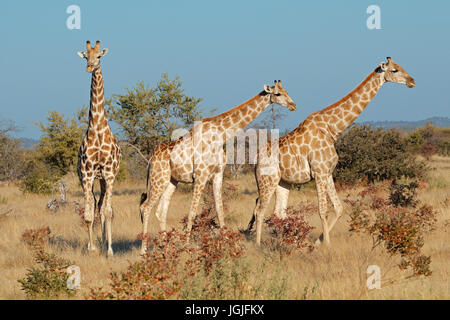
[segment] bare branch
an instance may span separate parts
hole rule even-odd
[[[121,144],[130,146],[135,149],[145,162],[146,163],[148,164],[150,157],[145,157],[141,151],[138,147],[126,141],[120,141],[119,143]]]

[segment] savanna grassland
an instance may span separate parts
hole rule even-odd
[[[418,190],[418,200],[432,206],[437,216],[434,230],[425,236],[422,253],[431,257],[431,275],[407,278],[409,273],[398,268],[398,258],[390,256],[381,246],[371,253],[372,239],[363,232],[358,234],[349,231],[349,203],[344,203],[344,214],[331,233],[331,247],[321,246],[311,252],[307,250],[284,256],[278,255],[264,246],[257,248],[252,237],[243,237],[245,268],[246,288],[261,288],[252,295],[238,295],[231,293],[211,298],[313,299],[449,299],[450,293],[450,157],[433,156],[430,162],[431,170],[426,180]],[[144,189],[144,179],[137,181],[129,179],[116,183],[113,198],[114,215],[113,226],[113,248],[116,254],[111,258],[106,258],[106,252],[88,253],[86,249],[87,241],[87,231],[75,209],[73,202],[82,200],[81,189],[75,176],[71,173],[65,177],[68,187],[67,199],[69,204],[55,213],[45,208],[51,196],[25,194],[13,183],[0,185],[0,212],[5,213],[0,216],[0,299],[27,299],[18,280],[24,278],[29,268],[35,264],[32,251],[22,239],[22,234],[28,229],[35,229],[49,226],[52,238],[45,245],[45,250],[74,263],[81,268],[81,289],[70,299],[85,299],[90,297],[91,288],[107,288],[110,283],[108,276],[111,272],[120,272],[126,270],[128,265],[141,259],[139,253],[141,225],[138,207],[140,196]],[[233,232],[245,228],[249,222],[257,194],[256,186],[253,174],[249,173],[224,180],[236,186],[235,195],[224,203],[227,207],[226,223]],[[317,201],[314,185],[310,183],[297,190],[291,190],[289,205],[295,207],[311,207],[305,214],[305,220],[314,227],[306,241],[313,243],[322,230],[315,206]],[[168,213],[168,228],[183,229],[182,221],[188,210],[191,196],[188,186],[181,186],[174,194]],[[365,285],[367,277],[366,270],[368,265],[380,265],[382,276],[382,289],[367,290]],[[338,191],[341,199],[356,199],[363,186],[349,189],[342,188]],[[159,227],[157,219],[152,214],[149,225],[150,236],[157,236]],[[196,298],[193,287],[176,298]],[[267,224],[264,228],[263,239],[269,237]],[[191,286],[203,286],[202,281],[192,282]],[[100,229],[97,225],[96,233],[100,242]],[[333,212],[331,205],[328,212]]]

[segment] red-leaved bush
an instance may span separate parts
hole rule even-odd
[[[211,229],[207,231],[196,229],[192,233],[199,233],[195,239],[189,236],[185,232],[173,230],[166,232],[161,232],[155,237],[146,237],[149,249],[138,262],[131,264],[126,271],[118,273],[113,272],[109,276],[111,282],[109,288],[103,288],[91,289],[90,299],[163,299],[178,298],[184,285],[191,279],[201,272],[207,276],[216,262],[222,259],[236,259],[242,256],[244,249],[240,234],[224,228],[217,230]]]
[[[304,249],[313,250],[313,246],[308,240],[308,236],[313,229],[304,218],[304,211],[289,205],[286,211],[286,217],[282,219],[273,214],[264,221],[268,226],[271,237],[264,241],[264,245],[279,252],[283,256],[288,256],[297,251]]]
[[[345,199],[345,202],[351,206],[350,219],[350,231],[355,233],[364,232],[372,237],[372,250],[381,245],[385,248],[389,255],[401,257],[399,265],[400,269],[412,268],[414,275],[422,275],[429,276],[432,272],[430,268],[431,258],[421,254],[421,250],[424,244],[424,236],[433,230],[436,220],[436,214],[432,207],[425,204],[421,204],[419,200],[415,199],[415,193],[407,188],[415,189],[416,184],[398,186],[397,184],[389,186],[381,184],[379,188],[372,185],[360,192],[356,200]]]

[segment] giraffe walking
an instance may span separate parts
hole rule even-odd
[[[121,158],[121,151],[119,146],[109,127],[105,112],[105,108],[103,80],[100,63],[100,58],[106,54],[109,49],[100,50],[100,42],[97,41],[95,47],[91,47],[90,42],[86,41],[87,52],[78,52],[79,56],[87,60],[87,72],[92,73],[88,128],[78,153],[78,174],[84,193],[84,218],[88,226],[88,233],[89,237],[88,250],[93,252],[96,248],[93,237],[93,226],[95,210],[99,210],[101,219],[102,231],[102,239],[104,244],[107,236],[108,244],[108,256],[113,256],[112,243],[112,234],[111,225],[113,214],[111,200],[114,181],[119,169],[119,165]],[[94,182],[95,179],[99,179],[101,192],[98,203],[97,203],[93,192]]]
[[[340,133],[344,130],[355,120],[374,97],[385,82],[393,82],[406,85],[410,88],[416,85],[414,80],[400,65],[395,64],[389,56],[387,63],[383,62],[355,89],[342,99],[322,110],[311,114],[293,131],[279,139],[279,156],[263,163],[258,160],[255,172],[259,194],[258,200],[248,227],[249,232],[257,220],[256,241],[260,246],[263,216],[273,194],[275,193],[276,201],[274,213],[280,218],[285,218],[289,192],[291,184],[301,184],[315,179],[319,205],[319,214],[322,224],[323,232],[315,244],[320,244],[322,240],[328,245],[330,244],[329,233],[342,214],[343,208],[336,192],[333,180],[332,173],[339,160],[334,145]],[[327,219],[327,194],[333,205],[336,214],[330,223]],[[270,148],[270,141],[267,146],[268,151]]]
[[[214,117],[204,119],[196,123],[189,133],[175,141],[159,145],[151,157],[147,174],[147,189],[141,199],[140,212],[143,225],[143,235],[147,234],[147,228],[149,215],[153,207],[158,203],[156,215],[160,223],[161,231],[166,229],[166,216],[170,200],[179,182],[194,183],[193,196],[188,216],[187,232],[190,232],[197,210],[202,192],[207,182],[212,178],[215,205],[220,227],[224,226],[222,195],[222,185],[223,171],[225,167],[225,156],[223,150],[224,143],[229,139],[235,136],[236,132],[246,126],[271,104],[275,103],[288,108],[290,110],[296,110],[296,105],[282,86],[281,81],[276,81],[274,86],[264,85],[264,90],[253,98],[229,111]],[[146,248],[145,240],[142,240],[141,254],[145,252]]]

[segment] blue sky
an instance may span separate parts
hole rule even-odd
[[[76,55],[76,51],[85,50],[85,40],[99,41],[110,50],[102,61],[106,97],[124,92],[142,80],[153,87],[165,71],[171,77],[180,76],[187,94],[205,99],[200,104],[205,111],[215,108],[222,113],[252,97],[262,90],[264,83],[272,84],[274,79],[281,79],[284,86],[297,104],[297,111],[282,121],[281,127],[293,129],[309,114],[323,108],[344,96],[361,82],[386,56],[390,56],[415,78],[418,87],[411,89],[397,84],[387,83],[357,121],[378,120],[419,120],[434,116],[450,116],[450,77],[450,1],[385,1],[373,0],[309,1],[208,1],[204,0],[180,1],[25,1],[0,1],[0,29],[1,37],[0,58],[1,118],[15,121],[22,129],[17,135],[38,138],[41,132],[30,122],[45,120],[49,110],[56,110],[68,116],[74,115],[78,107],[89,104],[90,75],[85,70],[85,62]],[[66,8],[73,3],[81,8],[81,30],[69,30],[66,26]],[[374,4],[381,8],[381,30],[370,30],[366,27],[367,7]]]

